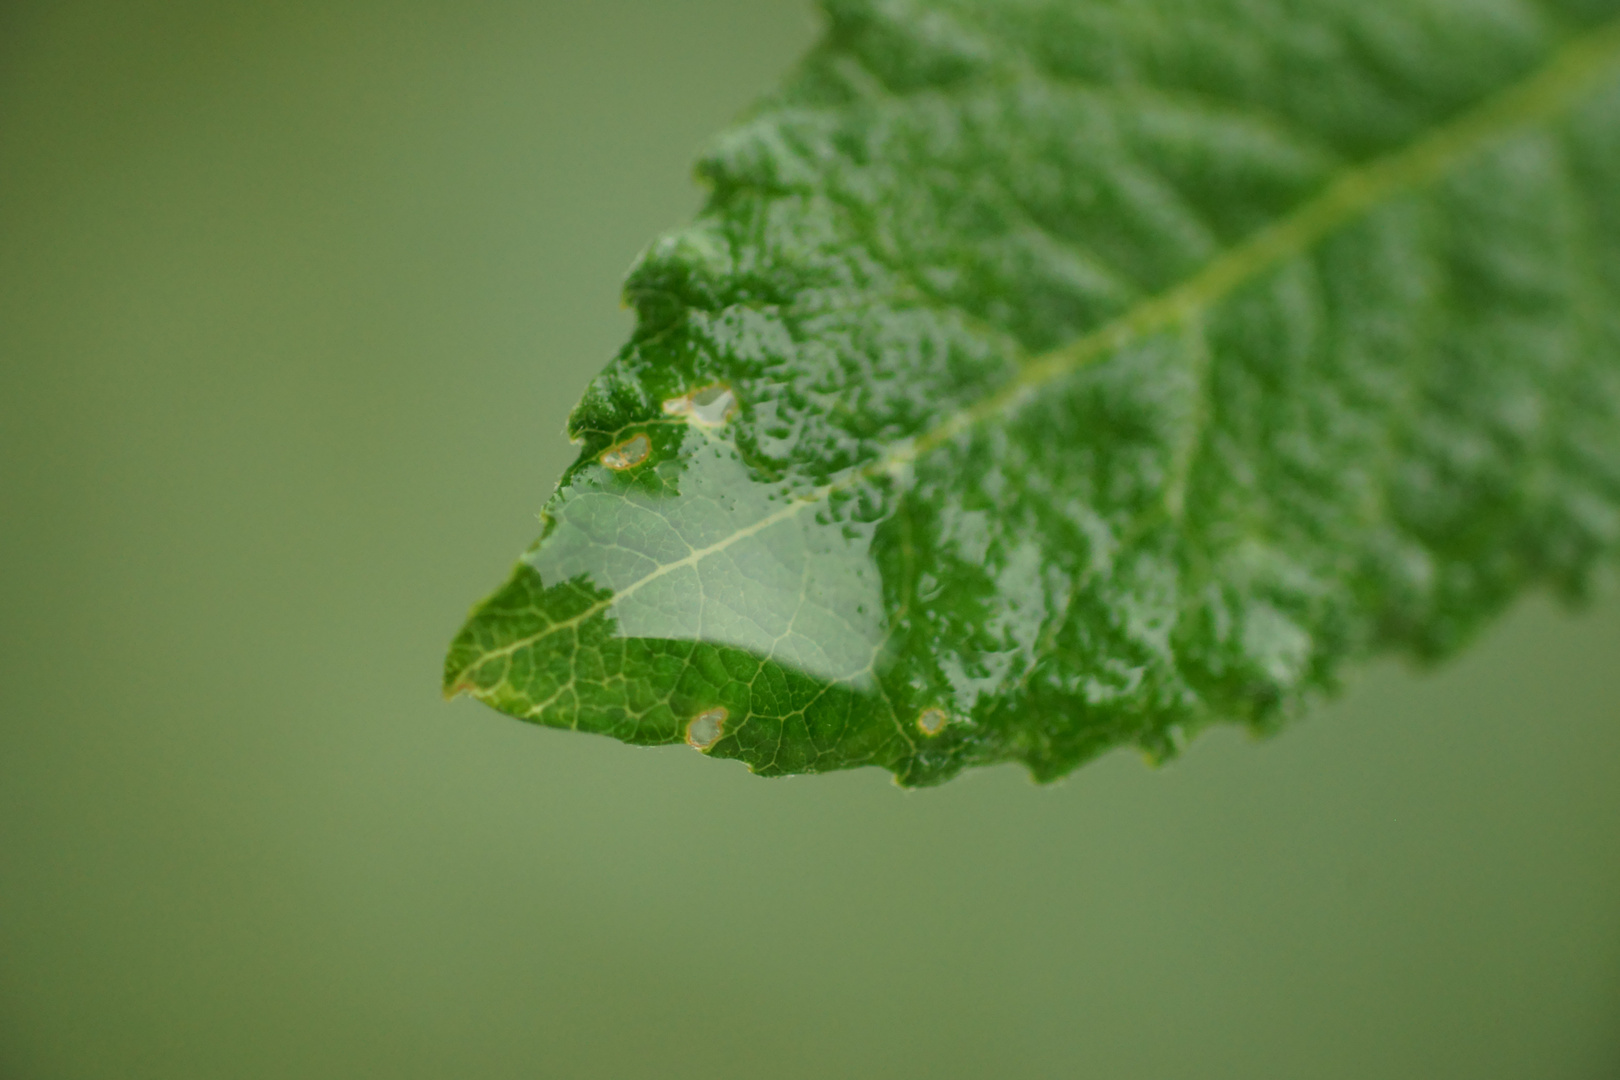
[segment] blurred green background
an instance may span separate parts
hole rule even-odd
[[[173,1],[0,5],[0,1077],[640,1077],[1620,1077],[1620,601],[1571,616],[1533,598],[1462,659],[1431,675],[1386,664],[1358,673],[1344,699],[1266,744],[1222,730],[1158,772],[1122,753],[1044,790],[1010,767],[907,794],[873,771],[769,783],[680,747],[653,751],[523,725],[436,693],[443,649],[469,604],[502,580],[570,451],[560,432],[568,406],[629,330],[616,285],[638,248],[700,204],[688,167],[702,143],[780,75],[817,32],[802,0],[227,5]]]

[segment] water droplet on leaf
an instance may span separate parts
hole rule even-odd
[[[724,384],[716,384],[695,389],[684,395],[665,400],[661,406],[666,415],[685,417],[689,422],[708,427],[721,426],[729,420],[737,408],[737,399],[732,390]]]

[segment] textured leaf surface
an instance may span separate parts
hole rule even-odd
[[[935,783],[970,765],[1019,760],[1044,780],[1121,743],[1163,758],[1213,720],[1270,729],[1332,683],[1344,661],[1382,651],[1444,655],[1531,584],[1580,595],[1620,544],[1620,5],[1606,0],[826,0],[829,33],[783,90],[719,140],[700,166],[713,195],[697,222],[651,246],[626,284],[640,319],[632,341],[588,390],[569,424],[583,451],[544,510],[544,534],[452,644],[444,684],[518,717],[650,745],[682,741],[772,775],[878,764],[906,784]]]

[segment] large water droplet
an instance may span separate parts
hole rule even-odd
[[[826,681],[845,680],[855,690],[873,689],[874,658],[887,640],[880,575],[871,564],[870,547],[877,525],[837,516],[813,493],[802,499],[784,485],[755,479],[730,444],[693,430],[683,456],[658,462],[665,484],[628,484],[597,469],[576,475],[564,498],[548,509],[552,524],[544,541],[525,557],[549,588],[574,579],[611,597],[604,612],[614,637],[698,641],[740,648]]]

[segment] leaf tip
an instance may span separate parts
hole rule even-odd
[[[478,688],[472,674],[477,670],[481,657],[468,648],[464,639],[467,635],[465,630],[457,638],[445,660],[441,685],[441,693],[444,701],[451,701],[464,694],[476,693]]]

